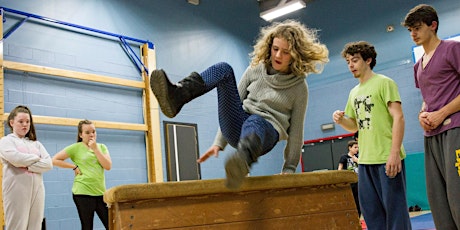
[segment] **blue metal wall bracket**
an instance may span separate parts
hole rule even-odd
[[[154,44],[147,40],[143,40],[118,34],[113,33],[100,30],[79,25],[45,17],[16,10],[4,7],[0,7],[0,13],[2,17],[3,22],[7,21],[6,20],[4,12],[8,12],[14,14],[21,15],[26,17],[18,23],[13,26],[5,35],[4,33],[3,39],[7,38],[23,24],[30,18],[32,18],[58,24],[75,28],[105,35],[118,38],[124,50],[130,58],[136,65],[137,69],[142,72],[141,66],[148,74],[148,69],[142,62],[139,56],[135,53],[127,42],[127,40],[144,44],[147,44],[149,49],[154,49]]]

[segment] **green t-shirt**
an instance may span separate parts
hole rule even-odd
[[[400,102],[401,100],[396,83],[391,79],[383,75],[375,74],[367,82],[355,86],[350,92],[345,111],[346,116],[356,119],[359,131],[359,164],[383,164],[387,162],[391,150],[392,142],[392,133],[393,119],[389,112],[388,107],[388,102]],[[403,160],[406,156],[405,151],[402,145],[400,155]]]
[[[78,166],[82,174],[75,176],[72,191],[73,194],[82,195],[87,195],[98,196],[103,195],[106,189],[105,182],[104,168],[99,163],[94,152],[83,143],[81,142],[77,142],[65,148],[65,152],[69,155],[74,164]],[[102,154],[107,154],[109,149],[103,144],[96,143]]]

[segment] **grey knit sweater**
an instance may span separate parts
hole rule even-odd
[[[295,76],[292,74],[281,74],[277,73],[271,74],[267,72],[273,72],[273,70],[268,71],[264,64],[260,64],[254,67],[248,67],[244,73],[241,80],[238,85],[239,94],[243,104],[243,108],[247,113],[260,115],[272,124],[279,134],[279,140],[287,140],[286,146],[284,150],[284,164],[282,170],[283,173],[294,173],[298,165],[303,144],[303,136],[304,122],[308,99],[308,88],[305,80],[305,76]],[[224,149],[227,143],[219,130],[215,139],[214,144]]]

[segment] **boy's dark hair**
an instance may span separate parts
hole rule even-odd
[[[358,53],[360,54],[364,61],[368,60],[366,59],[372,58],[372,60],[370,64],[370,68],[373,69],[373,68],[376,64],[376,60],[377,54],[373,45],[368,42],[364,41],[359,41],[355,42],[351,42],[346,44],[341,54],[344,59],[348,54],[353,56],[354,55]]]
[[[437,26],[435,30],[436,34],[437,33],[439,26],[439,21],[438,16],[436,11],[432,6],[425,4],[420,4],[410,10],[406,16],[404,22],[401,23],[405,27],[415,27],[420,25],[420,23],[424,23],[428,26],[432,25],[433,21],[437,22]]]
[[[353,145],[358,144],[358,142],[353,140],[349,141],[348,142],[348,148],[352,147]]]

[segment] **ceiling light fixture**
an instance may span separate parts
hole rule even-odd
[[[271,9],[269,9],[260,13],[260,17],[267,21],[270,21],[276,18],[290,13],[306,7],[305,1],[301,0],[289,0],[291,1],[285,0],[281,0],[279,4],[275,7]]]
[[[199,5],[200,4],[200,0],[187,0],[187,2],[193,5]]]

